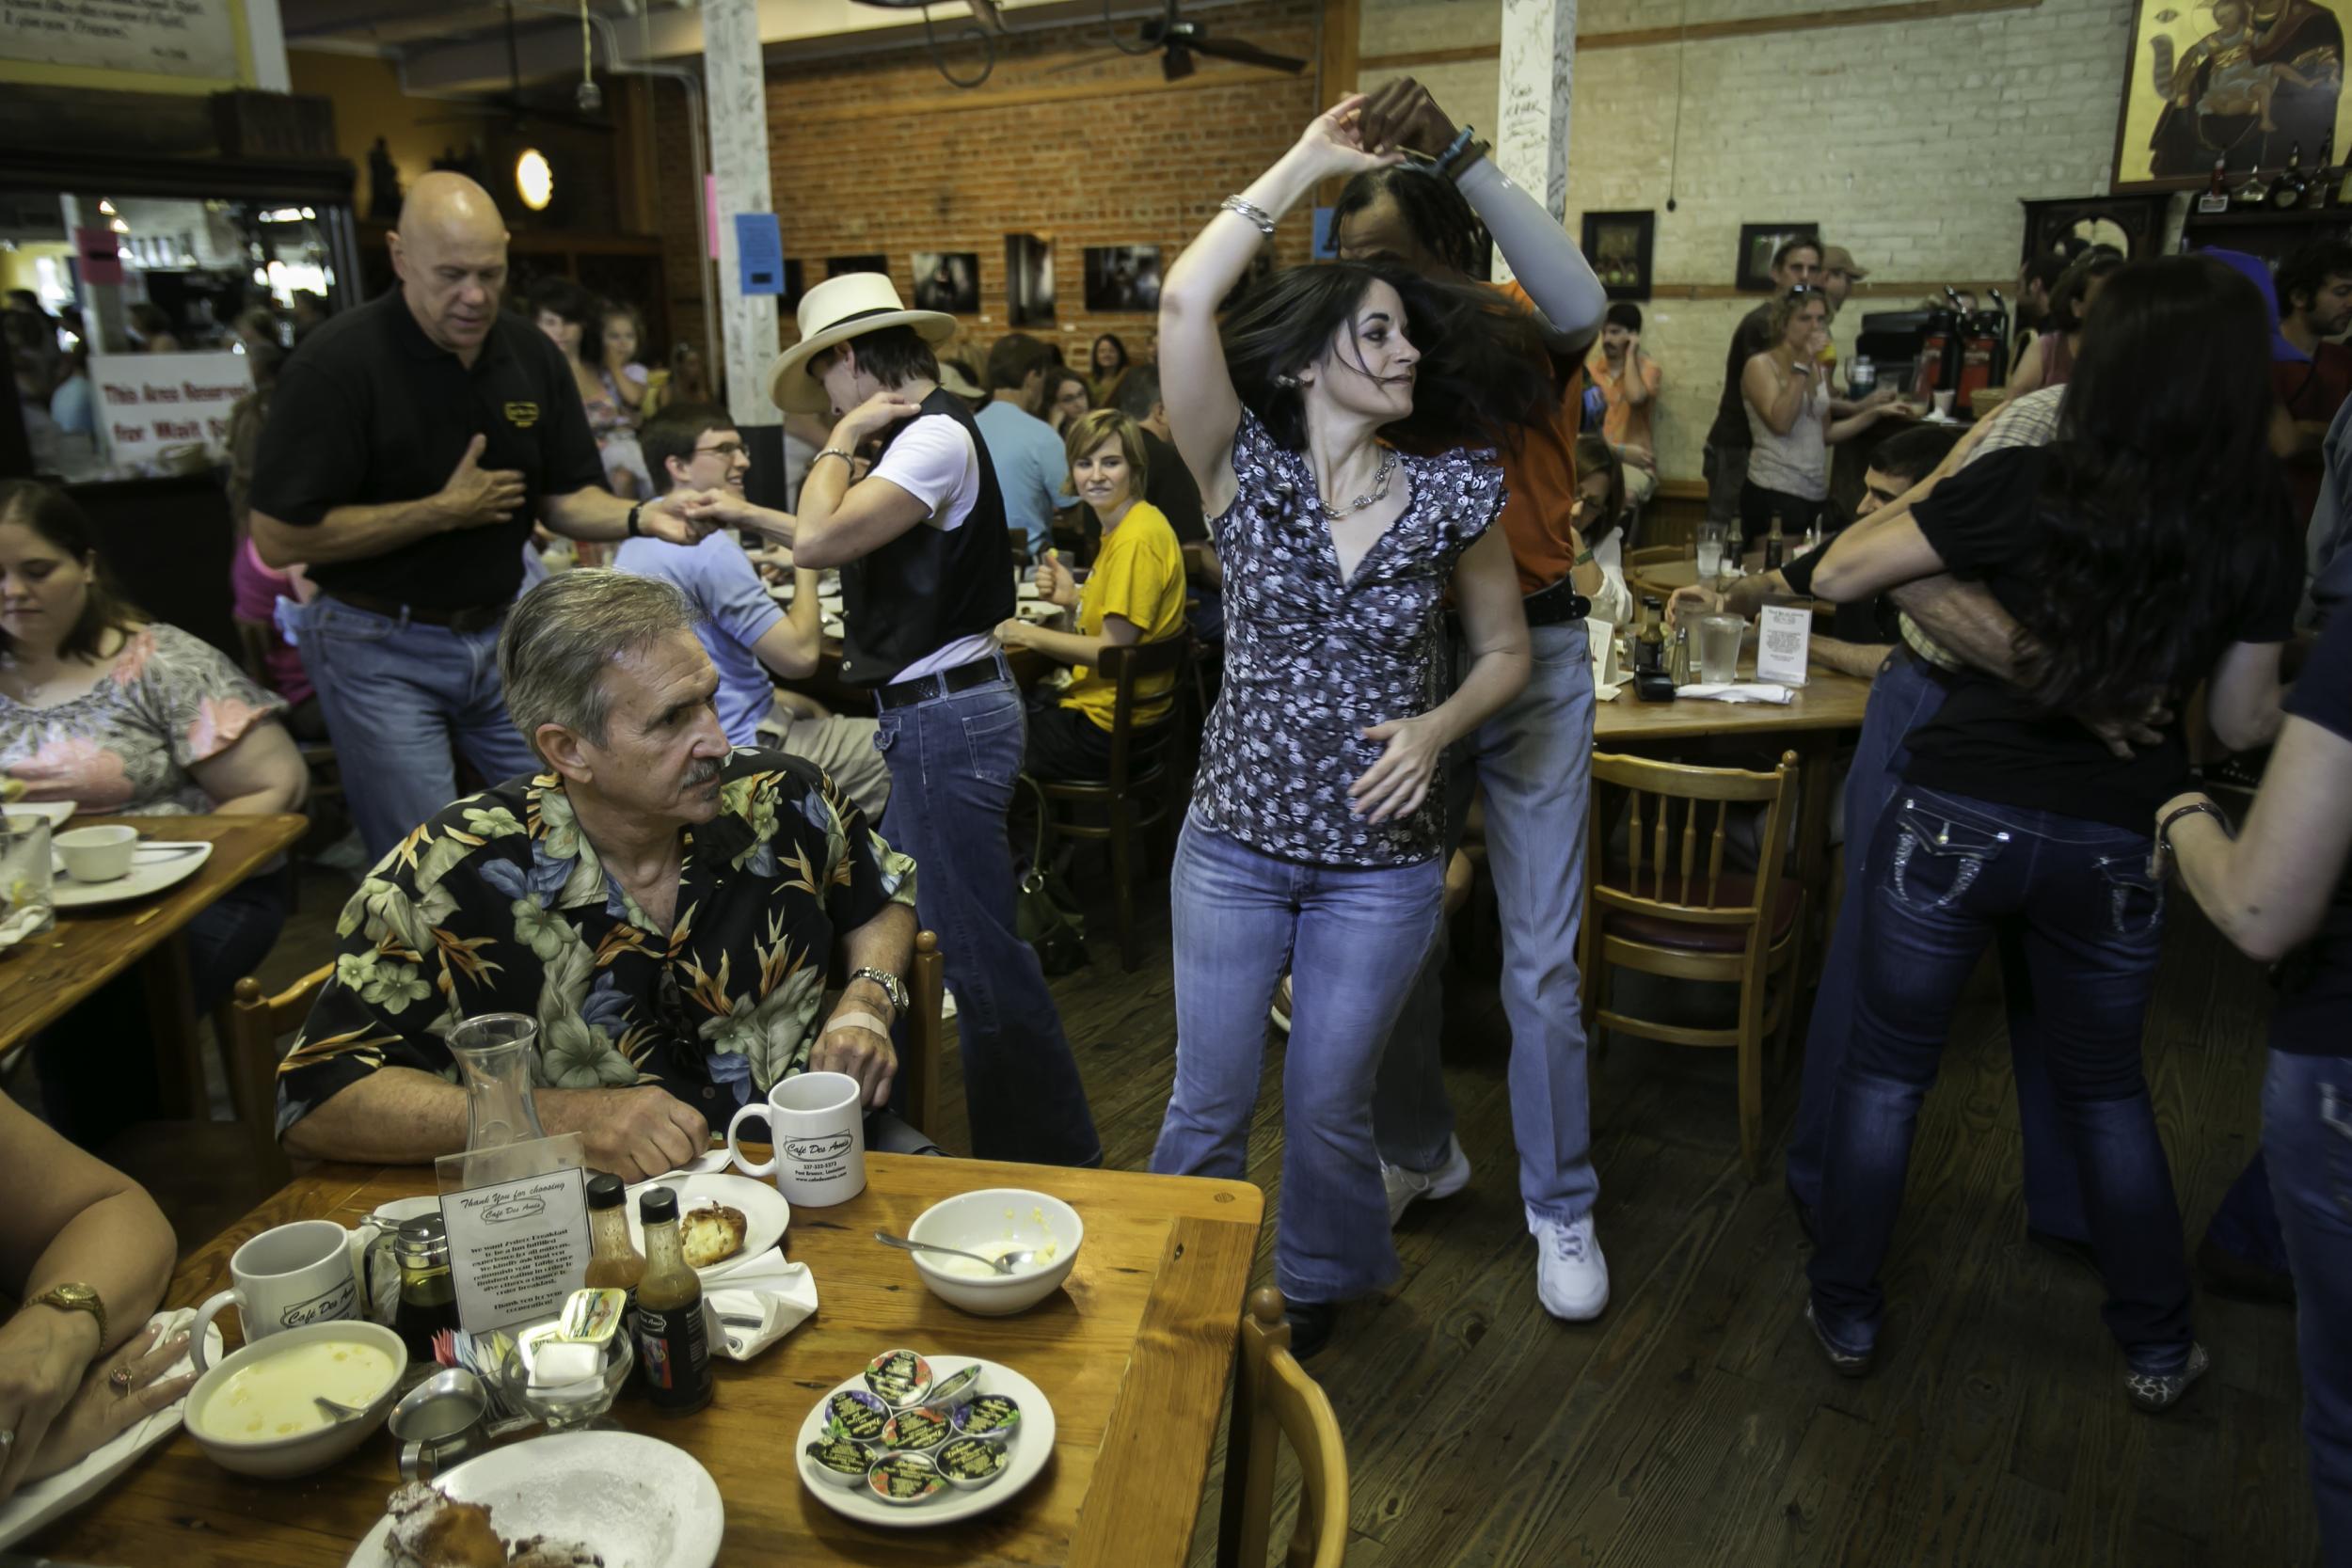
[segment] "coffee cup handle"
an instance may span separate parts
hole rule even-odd
[[[780,1155],[773,1155],[766,1163],[754,1163],[741,1152],[739,1144],[739,1129],[748,1119],[768,1120],[771,1109],[765,1101],[755,1101],[739,1108],[727,1125],[726,1140],[730,1160],[749,1176],[771,1176],[779,1166]]]
[[[222,1310],[238,1303],[234,1291],[217,1292],[199,1307],[189,1327],[190,1352],[195,1370],[200,1374],[208,1370],[206,1348],[208,1334],[214,1320]]]

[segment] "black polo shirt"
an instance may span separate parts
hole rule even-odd
[[[308,573],[326,593],[352,592],[438,611],[503,603],[516,595],[523,578],[521,553],[543,498],[605,484],[604,471],[571,370],[558,348],[531,324],[501,309],[471,368],[427,338],[397,291],[324,323],[294,353],[280,372],[257,460],[251,508],[286,524],[314,527],[332,508],[419,500],[440,491],[475,435],[487,437],[481,467],[523,473],[526,503],[507,524],[448,530],[365,560],[315,565]]]

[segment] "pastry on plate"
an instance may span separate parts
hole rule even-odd
[[[707,1268],[737,1255],[744,1245],[748,1225],[743,1212],[731,1207],[712,1205],[689,1210],[680,1217],[680,1241],[685,1260],[691,1269]]]
[[[603,1559],[584,1546],[534,1537],[509,1544],[495,1529],[488,1506],[454,1501],[431,1485],[409,1482],[391,1495],[386,1509],[393,1523],[389,1544],[392,1568],[603,1568]]]

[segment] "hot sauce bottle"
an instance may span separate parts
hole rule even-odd
[[[703,1308],[701,1280],[684,1261],[679,1235],[676,1194],[657,1186],[642,1194],[639,1202],[645,1246],[645,1267],[636,1290],[636,1335],[645,1390],[657,1410],[680,1416],[700,1410],[711,1402],[715,1379]]]

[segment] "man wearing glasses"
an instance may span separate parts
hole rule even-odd
[[[718,720],[731,745],[757,746],[760,728],[777,736],[771,748],[816,763],[873,821],[881,820],[890,786],[887,766],[876,746],[877,720],[830,714],[804,698],[778,696],[770,673],[789,680],[808,677],[821,659],[822,639],[818,572],[796,568],[789,611],[780,610],[737,538],[723,529],[691,546],[644,538],[627,541],[614,559],[616,570],[666,579],[683,591],[702,618],[696,632],[719,674]],[[715,406],[688,404],[664,410],[643,428],[639,440],[659,495],[694,491],[705,505],[723,495],[732,504],[717,514],[741,525],[788,532],[790,522],[742,499],[751,458],[727,412]]]

